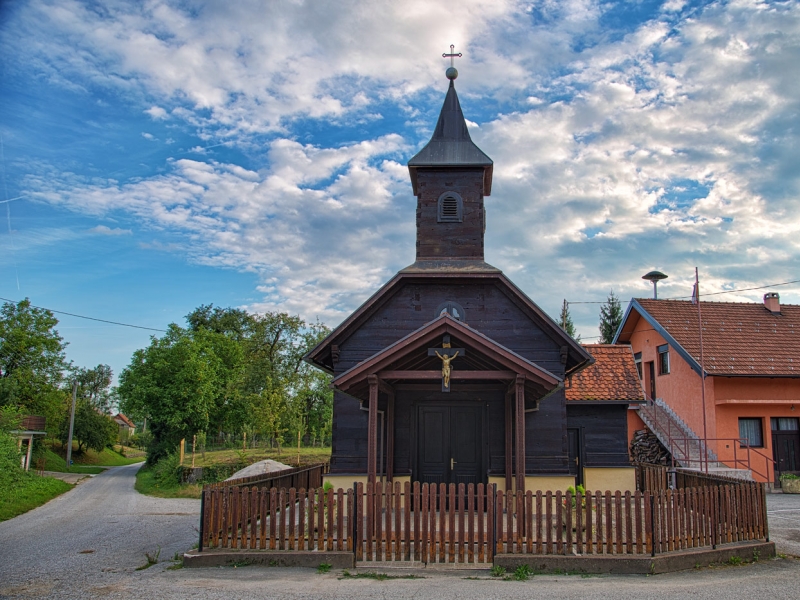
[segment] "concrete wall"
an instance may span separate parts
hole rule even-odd
[[[634,492],[636,488],[635,473],[635,469],[631,467],[626,468],[612,467],[604,467],[588,468],[584,468],[584,486],[587,491],[620,491],[624,492],[627,491]]]

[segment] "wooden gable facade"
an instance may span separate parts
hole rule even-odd
[[[416,261],[391,279],[306,356],[306,360],[334,375],[332,452],[329,481],[347,488],[355,481],[395,480],[446,483],[496,483],[504,489],[565,489],[576,482],[570,463],[564,379],[593,362],[593,357],[496,268],[484,262],[485,197],[491,193],[493,162],[471,141],[452,79],[431,142],[407,163],[417,203]],[[444,367],[449,366],[449,384],[445,386]],[[627,435],[624,426],[620,432],[623,445]]]

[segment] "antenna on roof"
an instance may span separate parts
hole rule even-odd
[[[649,272],[641,278],[652,282],[653,284],[654,299],[658,299],[657,292],[657,285],[658,281],[668,278],[667,275],[659,271],[653,271]]]

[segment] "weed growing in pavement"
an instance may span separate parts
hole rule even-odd
[[[515,570],[513,575],[513,579],[519,581],[527,581],[533,574],[531,568],[527,565],[519,565]]]
[[[321,574],[327,573],[331,570],[332,565],[328,563],[321,563],[317,568],[317,572]]]
[[[338,579],[371,579],[379,581],[383,581],[391,579],[422,579],[424,577],[413,574],[403,575],[389,575],[385,573],[380,573],[372,571],[368,572],[352,573],[346,569],[342,571],[342,576]]]
[[[156,552],[152,553],[145,552],[147,562],[139,567],[136,568],[137,571],[146,569],[158,563],[161,550],[161,547],[159,546]]]
[[[760,551],[756,550],[753,550],[753,562],[758,562],[760,557]]]
[[[500,565],[493,565],[493,566],[490,572],[492,577],[502,577],[506,574],[506,568]]]
[[[166,570],[179,570],[183,568],[184,568],[184,566],[182,562],[178,562],[166,568]]]
[[[731,556],[727,561],[729,565],[736,566],[741,565],[743,561],[741,557],[737,556]]]
[[[777,556],[777,558],[784,560],[788,557],[787,556],[785,553],[779,553],[775,556]]]
[[[228,564],[232,567],[235,568],[239,568],[249,566],[253,564],[253,561],[249,559],[243,559]]]

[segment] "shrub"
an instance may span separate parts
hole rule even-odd
[[[153,468],[153,478],[158,485],[168,487],[180,484],[180,457],[176,452],[172,452],[157,462]]]
[[[22,469],[21,464],[21,456],[17,446],[17,440],[7,433],[0,431],[0,488],[8,488],[15,484],[19,483],[26,475]]]

